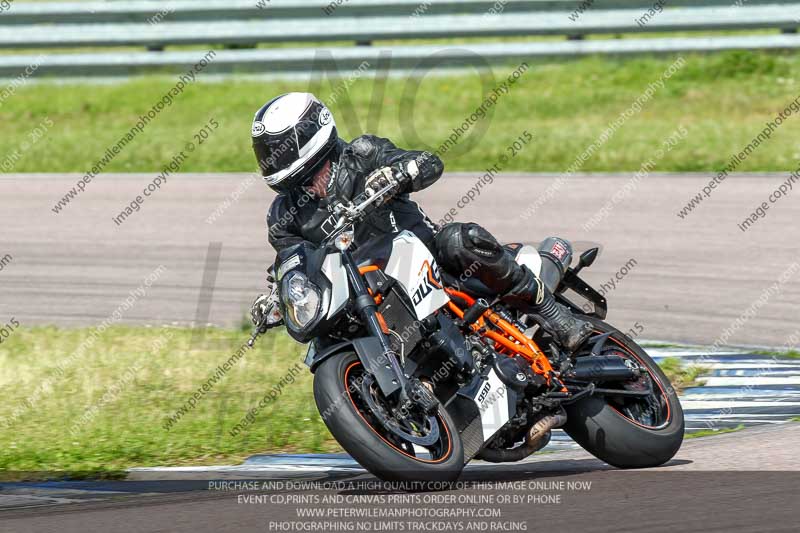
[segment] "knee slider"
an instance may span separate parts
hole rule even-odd
[[[447,270],[457,271],[460,257],[464,254],[464,245],[462,237],[461,223],[451,223],[442,226],[435,236],[434,241],[434,245],[437,251],[437,259],[440,265]]]
[[[472,252],[481,257],[495,259],[504,254],[503,248],[497,241],[492,234],[482,227],[473,223],[462,225],[462,232],[465,246]]]

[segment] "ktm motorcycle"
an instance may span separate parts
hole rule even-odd
[[[505,246],[508,254],[538,275],[562,303],[593,325],[594,333],[580,348],[569,354],[534,319],[500,302],[489,289],[467,272],[457,278],[439,270],[431,252],[412,232],[404,231],[352,251],[353,225],[392,191],[390,186],[358,204],[337,205],[334,211],[339,223],[319,247],[307,242],[283,251],[276,262],[279,306],[256,326],[250,343],[267,330],[283,323],[294,340],[310,344],[305,362],[314,374],[313,393],[319,412],[333,436],[354,459],[380,479],[399,481],[453,481],[471,459],[499,462],[518,462],[547,445],[552,429],[560,427],[588,452],[613,466],[623,468],[655,467],[671,459],[683,443],[684,419],[677,395],[663,371],[632,338],[606,323],[607,300],[578,276],[581,270],[592,265],[599,253],[597,247],[584,252],[573,267],[569,242],[550,238],[537,247],[518,244]]]

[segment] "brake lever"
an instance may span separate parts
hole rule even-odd
[[[276,327],[280,326],[284,321],[280,320],[271,324],[269,322],[269,314],[262,319],[262,322],[255,327],[251,336],[247,343],[249,347],[253,346],[258,337],[264,334],[269,330]]]
[[[394,190],[395,186],[393,183],[388,185],[371,196],[364,202],[363,202],[354,208],[356,216],[362,213],[368,207],[372,204],[379,200],[382,200],[385,194]]]
[[[395,187],[394,185],[390,184],[378,191],[363,202],[356,204],[351,203],[347,204],[340,202],[333,206],[333,212],[336,214],[340,214],[345,220],[345,222],[353,222],[370,206],[379,200],[382,200],[385,194],[392,191]]]
[[[388,185],[370,197],[365,201],[359,204],[355,205],[351,203],[345,204],[339,201],[331,207],[332,213],[339,216],[335,227],[327,237],[325,242],[330,242],[341,233],[354,223],[366,210],[370,206],[374,203],[383,198],[385,194],[393,189],[395,185]]]
[[[248,347],[253,347],[255,343],[259,336],[265,333],[269,328],[267,324],[266,325],[266,319],[255,328],[251,336],[247,342]]]

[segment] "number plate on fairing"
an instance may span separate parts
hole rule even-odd
[[[384,272],[397,281],[411,298],[417,319],[422,320],[449,302],[449,297],[442,287],[438,266],[430,251],[419,238],[409,231],[402,231],[393,241],[392,253]]]
[[[509,408],[509,390],[496,373],[493,368],[489,373],[485,381],[483,381],[473,399],[478,407],[480,414],[484,440],[487,441],[509,421],[512,414]]]

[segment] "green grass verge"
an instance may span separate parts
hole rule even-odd
[[[757,350],[753,351],[753,355],[758,355],[769,356],[778,358],[791,359],[800,359],[800,351],[792,349],[787,351],[769,350]]]
[[[668,357],[659,362],[659,366],[669,379],[674,389],[679,392],[686,388],[699,386],[703,385],[696,379],[709,369],[700,365],[685,365],[681,359],[676,357]]]
[[[437,147],[478,107],[485,94],[476,75],[430,76],[422,79],[414,98],[413,83],[401,78],[388,78],[380,103],[370,110],[376,84],[370,74],[354,82],[345,92],[340,79],[315,82],[257,80],[233,77],[211,83],[194,83],[107,166],[105,171],[155,171],[170,161],[212,116],[221,124],[220,129],[182,164],[181,171],[253,171],[255,163],[249,147],[252,114],[265,100],[285,91],[312,90],[331,103],[343,138],[350,138],[368,131],[392,138],[402,147]],[[678,126],[685,126],[689,136],[656,162],[651,171],[717,171],[764,128],[764,123],[798,96],[797,83],[793,73],[800,71],[800,53],[731,52],[712,55],[686,55],[686,63],[650,100],[581,166],[584,171],[638,171]],[[503,166],[506,171],[563,171],[675,61],[675,57],[620,59],[597,57],[557,63],[532,63],[530,68],[484,119],[478,121],[469,134],[443,156],[448,170],[476,170],[494,164],[526,128],[535,135],[535,142]],[[23,85],[0,105],[0,115],[5,133],[0,139],[0,153],[22,152],[10,172],[85,172],[174,85],[175,77],[149,76],[111,84],[40,83]],[[800,118],[791,117],[737,169],[742,171],[795,169],[800,154],[797,138]],[[43,139],[22,150],[31,129],[48,117],[54,123]],[[498,82],[514,69],[509,66],[495,68]]]
[[[272,387],[279,383],[303,358],[305,349],[282,333],[271,332],[241,358],[179,421],[166,430],[163,425],[247,339],[247,331],[209,329],[203,339],[192,342],[192,330],[185,328],[152,328],[116,326],[99,335],[90,349],[81,352],[78,347],[93,335],[94,328],[66,329],[51,327],[20,328],[0,345],[0,442],[0,475],[7,477],[46,477],[48,472],[61,472],[71,475],[115,476],[124,469],[137,466],[237,463],[251,454],[265,452],[321,452],[340,451],[318,414],[311,391],[312,376],[303,366],[277,398],[257,413],[254,423],[234,437],[229,433]],[[660,365],[677,389],[694,385],[703,367],[684,367],[679,358],[666,358]],[[696,432],[693,437],[732,431]]]
[[[736,432],[744,429],[744,425],[741,424],[736,427],[713,430],[713,429],[697,431],[698,432],[687,433],[684,438],[687,439],[696,438],[719,435],[723,434]]]
[[[321,452],[339,450],[319,416],[311,392],[311,375],[302,364],[304,348],[283,334],[271,334],[260,341],[253,350],[246,353],[198,404],[168,431],[162,425],[248,338],[244,332],[209,329],[204,341],[192,348],[190,329],[114,327],[103,332],[90,350],[67,366],[61,376],[54,370],[88,338],[94,329],[65,329],[42,327],[18,329],[0,348],[0,444],[0,472],[36,472],[59,471],[107,475],[132,466],[236,463],[252,453],[283,451]],[[292,383],[285,386],[281,395],[262,410],[248,430],[233,437],[228,432],[298,362],[303,367]],[[32,407],[25,407],[20,403],[31,396],[45,379],[52,383],[51,389],[35,396]]]

